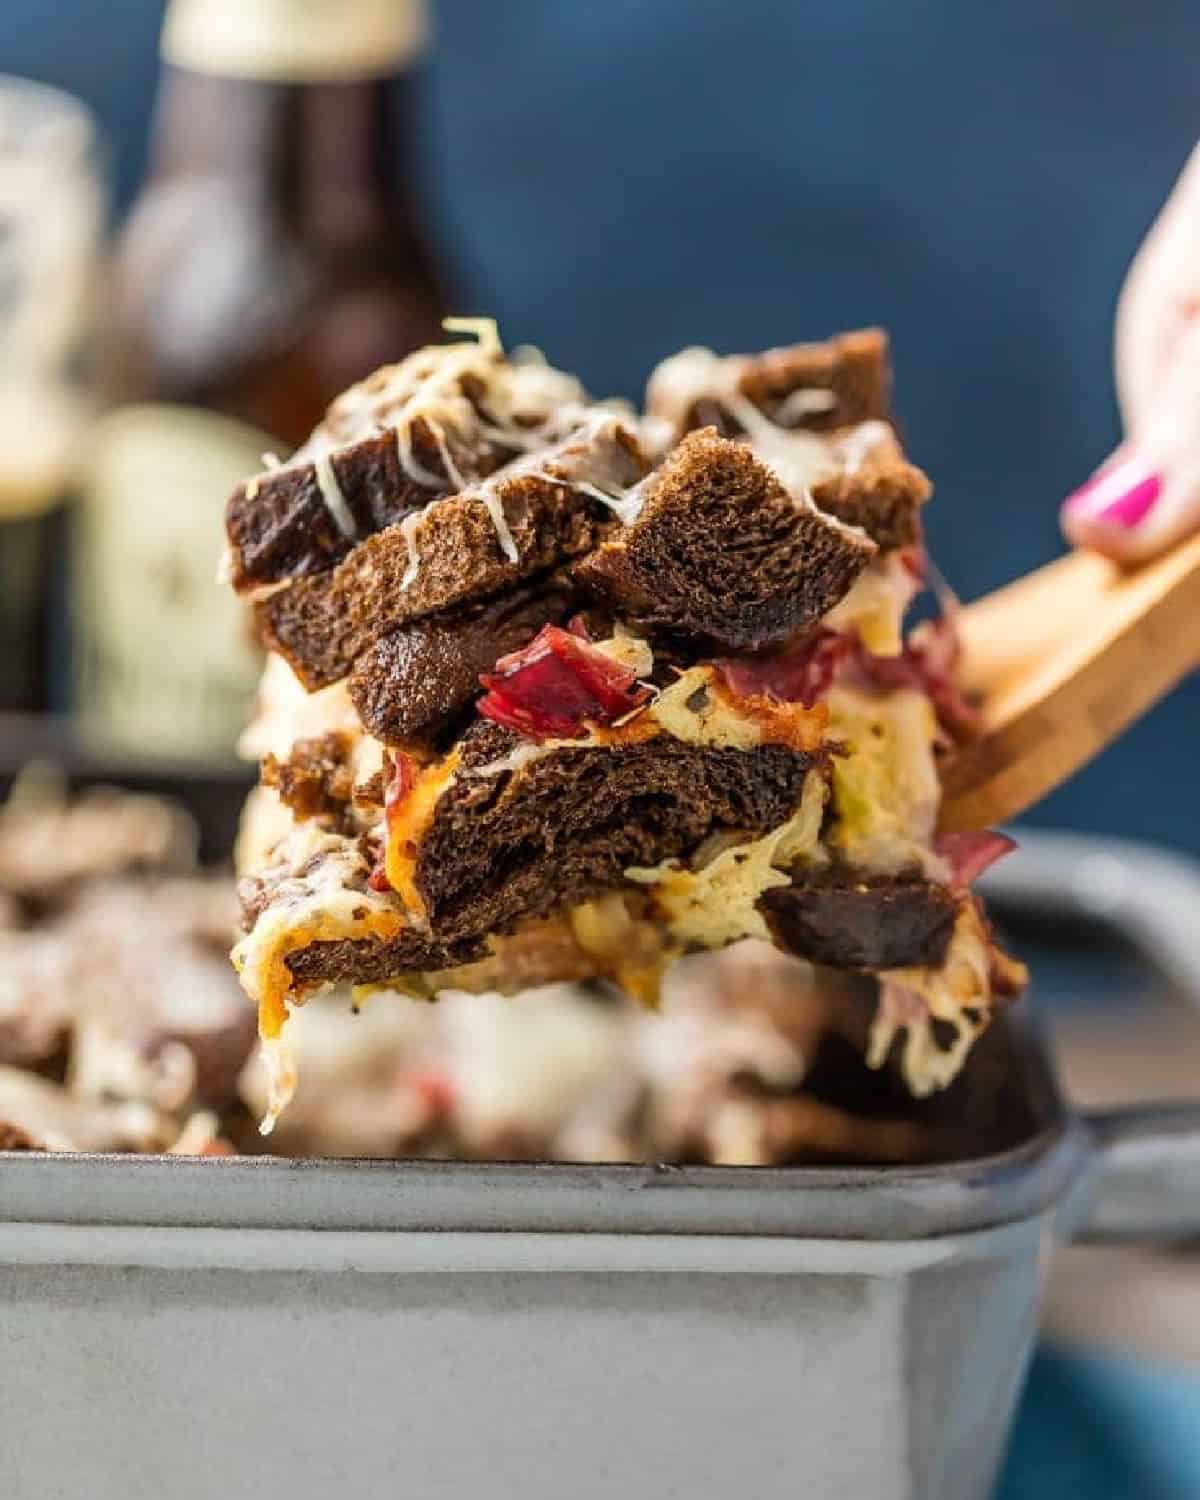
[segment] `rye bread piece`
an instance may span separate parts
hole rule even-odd
[[[444,460],[426,422],[419,416],[412,423],[410,435],[414,458],[430,475],[442,477],[439,485],[422,484],[408,475],[401,464],[395,431],[387,430],[329,453],[322,462],[296,462],[247,480],[234,491],[225,509],[233,588],[242,592],[290,578],[319,574],[335,566],[360,540],[402,520],[405,516],[458,487],[446,476]],[[483,444],[468,457],[459,456],[459,470],[471,482],[484,478],[513,455],[493,444]],[[329,492],[339,496],[353,524],[353,534],[347,535],[329,504]]]
[[[826,342],[801,344],[769,350],[746,358],[738,383],[739,390],[766,414],[787,427],[801,426],[812,431],[828,431],[872,420],[890,421],[892,381],[887,333],[877,327],[839,334]],[[787,399],[799,390],[830,391],[833,401],[825,410],[788,409]]]
[[[647,387],[647,409],[680,438],[687,431],[712,425],[725,437],[745,437],[745,426],[721,395],[724,389],[750,402],[781,429],[827,435],[835,458],[846,468],[811,487],[818,507],[851,525],[862,527],[883,550],[915,545],[921,541],[920,509],[932,490],[925,474],[906,460],[891,425],[891,375],[886,334],[874,328],[836,336],[826,343],[798,345],[770,350],[758,355],[713,356],[686,351],[675,360],[699,359],[706,361],[679,380],[670,374],[674,360],[667,360]],[[860,435],[857,429],[871,422],[873,431]],[[696,397],[707,382],[711,392]]]
[[[365,984],[382,982],[402,974],[434,972],[457,967],[482,959],[488,951],[488,943],[480,938],[462,939],[449,944],[436,943],[414,931],[407,931],[388,941],[357,940],[317,941],[288,955],[285,961],[296,983],[305,988],[327,983]]]
[[[445,942],[414,929],[404,929],[391,939],[332,939],[315,941],[286,955],[286,962],[297,982],[304,986],[335,982],[368,983],[407,971],[436,971],[474,961],[486,955],[488,943],[476,935]],[[237,885],[242,931],[251,932],[264,914],[293,900],[295,883],[317,873],[317,860],[297,871],[279,867],[242,878]],[[352,874],[353,889],[366,879],[367,867],[362,865]]]
[[[401,746],[432,741],[457,719],[480,692],[480,675],[490,671],[501,656],[524,647],[546,623],[560,623],[578,608],[579,595],[566,578],[557,576],[497,597],[469,604],[401,627],[377,639],[358,659],[348,682],[349,692],[366,732],[388,745]]]
[[[647,464],[628,428],[615,420],[583,433],[551,452],[489,482],[490,492],[501,509],[518,558],[507,557],[496,525],[480,493],[465,491],[428,506],[415,526],[395,525],[363,541],[331,571],[299,579],[255,607],[263,644],[284,656],[309,691],[331,684],[348,674],[358,657],[377,639],[411,621],[500,593],[589,552],[617,523],[605,502],[574,486],[578,482],[613,491],[627,489],[642,479]]]
[[[842,870],[767,890],[758,905],[779,948],[812,962],[834,968],[877,971],[918,966],[939,967],[945,960],[961,899],[948,887],[911,874],[893,877],[862,876]]]
[[[334,828],[341,828],[346,821],[354,791],[351,736],[343,732],[331,731],[323,735],[296,740],[284,760],[270,753],[263,758],[260,780],[263,786],[273,788],[298,820],[315,818]]]
[[[714,426],[726,437],[740,436],[745,429],[722,400],[723,390],[745,398],[782,427],[826,432],[872,420],[891,421],[891,374],[886,333],[876,328],[841,334],[823,343],[807,343],[772,349],[757,355],[716,356],[705,350],[687,350],[663,362],[651,376],[646,393],[647,414],[664,423],[676,440],[699,427]]]
[[[472,775],[524,743],[509,731],[480,720],[460,741],[460,771],[438,802],[417,851],[414,879],[434,937],[450,942],[472,934],[505,931],[519,921],[622,885],[624,870],[692,852],[712,833],[727,832],[763,833],[785,822],[799,807],[806,777],[822,757],[772,743],[747,751],[689,746],[666,735],[638,743],[557,746],[519,769]]]
[[[227,510],[230,568],[235,586],[242,592],[329,569],[358,542],[438,498],[471,486],[536,445],[535,434],[559,439],[591,409],[585,390],[574,377],[536,360],[505,359],[494,328],[478,324],[456,330],[474,334],[474,342],[454,342],[417,349],[399,363],[379,368],[334,399],[308,441],[285,467],[255,477],[236,490]]]
[[[862,444],[848,467],[812,485],[811,493],[815,503],[824,512],[849,525],[863,529],[883,552],[913,546],[922,542],[921,510],[933,491],[925,472],[908,462],[891,428],[881,425],[868,444]],[[855,442],[853,435],[843,435],[847,445]]]
[[[513,932],[488,939],[487,951],[439,970],[424,963],[412,968],[413,949],[407,944],[361,942],[317,943],[288,957],[287,961],[297,983],[303,986],[330,981],[382,983],[403,977],[423,976],[431,994],[446,989],[513,995],[550,983],[578,982],[596,979],[595,961],[577,942],[569,919],[561,913],[521,923]],[[471,956],[472,949],[464,943],[456,950]]]
[[[816,624],[843,597],[877,551],[873,542],[792,496],[745,444],[723,438],[709,427],[686,437],[644,487],[641,514],[581,561],[572,571],[576,581],[625,621],[729,652],[753,649],[788,640]]]

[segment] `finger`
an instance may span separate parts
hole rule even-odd
[[[1072,545],[1089,548],[1125,565],[1140,564],[1164,552],[1200,525],[1200,462],[1179,469],[1165,479],[1138,455],[1111,476],[1111,484],[1091,483],[1068,502],[1062,513],[1062,529]]]
[[[1092,548],[1125,563],[1141,562],[1163,551],[1190,532],[1200,528],[1200,322],[1194,321],[1179,341],[1141,434],[1124,444],[1092,478],[1063,504],[1061,518],[1064,532],[1073,544]]]
[[[1162,495],[1162,478],[1136,449],[1126,445],[1119,449],[1088,480],[1064,502],[1060,512],[1060,523],[1067,540],[1074,546],[1090,548],[1122,561],[1133,561],[1137,546],[1137,528]]]
[[[1126,278],[1117,310],[1115,353],[1117,391],[1127,432],[1136,433],[1152,410],[1157,386],[1173,357],[1180,334],[1190,319],[1200,314],[1200,146],[1196,147],[1137,255]]]

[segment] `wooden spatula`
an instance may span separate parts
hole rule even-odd
[[[1093,553],[1075,552],[971,604],[961,612],[965,685],[985,698],[983,737],[956,753],[943,770],[942,830],[979,829],[1009,820],[1026,810],[1098,753],[1200,663],[1200,536],[1195,536],[1152,564],[1128,572]]]

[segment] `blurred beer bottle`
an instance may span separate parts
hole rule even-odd
[[[239,480],[263,467],[263,453],[285,455],[308,435],[331,399],[350,382],[438,337],[444,307],[438,279],[421,232],[403,126],[413,73],[426,39],[424,0],[170,0],[164,21],[162,73],[150,174],[118,245],[111,366],[115,405],[96,433],[77,546],[79,706],[86,729],[106,743],[146,755],[210,759],[229,756],[247,712],[259,666],[243,609],[215,581],[225,498]]]
[[[103,155],[95,122],[81,102],[46,86],[21,79],[0,77],[0,712],[44,710],[62,702],[62,597],[63,503],[73,485],[83,436],[92,417],[96,295],[107,200]]]

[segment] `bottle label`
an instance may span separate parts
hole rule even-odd
[[[89,449],[78,508],[74,555],[76,700],[82,726],[94,744],[140,757],[229,761],[249,712],[261,663],[248,609],[216,575],[224,544],[223,518],[226,499],[239,482],[262,468],[262,453],[274,445],[269,437],[230,419],[188,407],[154,404],[120,408],[97,424]]]
[[[427,0],[170,0],[162,36],[162,55],[170,64],[193,71],[270,81],[297,82],[373,77],[398,71],[424,50],[428,34]]]

